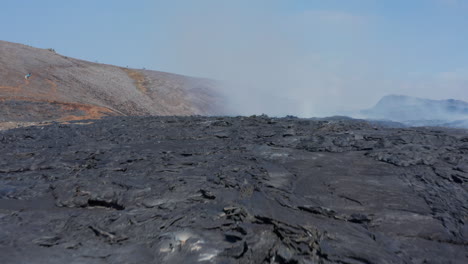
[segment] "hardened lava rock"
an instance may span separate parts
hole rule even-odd
[[[342,263],[356,264],[379,263],[468,263],[468,131],[434,128],[385,128],[355,120],[308,120],[289,117],[276,119],[263,116],[245,117],[111,117],[88,124],[73,123],[21,128],[0,132],[0,263],[11,263]]]

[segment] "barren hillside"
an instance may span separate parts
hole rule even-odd
[[[99,118],[103,116],[122,115],[212,115],[221,113],[221,98],[215,91],[215,85],[213,81],[160,72],[125,68],[88,62],[59,55],[52,50],[40,49],[8,42],[0,41],[0,122],[22,122],[61,121]],[[32,76],[28,79],[24,78],[29,72]]]

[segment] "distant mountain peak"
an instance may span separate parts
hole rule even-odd
[[[460,100],[452,99],[438,100],[428,99],[410,96],[395,94],[391,94],[382,97],[377,104],[378,105],[384,103],[394,103],[415,104],[427,103],[438,104],[450,104],[461,105],[467,107],[468,107],[468,102],[467,102]]]
[[[426,124],[430,125],[439,124],[447,124],[454,122],[465,124],[467,122],[459,122],[464,120],[468,120],[468,103],[463,101],[454,99],[440,100],[436,100],[400,95],[387,95],[380,99],[376,105],[370,109],[361,112],[369,119],[390,120],[398,122],[402,122],[409,125],[416,124],[422,125]]]

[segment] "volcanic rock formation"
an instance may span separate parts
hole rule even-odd
[[[88,62],[59,55],[53,49],[38,49],[23,45],[0,41],[0,122],[35,122],[56,120],[61,121],[91,119],[107,116],[122,115],[209,115],[221,113],[222,100],[215,88],[215,82],[207,80],[154,71],[132,69]],[[25,77],[29,72],[32,77]]]
[[[274,119],[263,116],[230,118],[186,117],[108,117],[88,125],[66,124],[22,128],[0,132],[0,263],[343,263],[468,263],[468,134],[466,130],[415,128],[388,129],[353,120],[316,121],[291,118]]]

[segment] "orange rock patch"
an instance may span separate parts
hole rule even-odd
[[[61,108],[65,111],[72,111],[77,110],[81,111],[85,113],[86,114],[78,116],[76,115],[68,115],[63,117],[58,121],[71,121],[80,120],[95,119],[99,119],[103,117],[108,116],[116,115],[116,114],[113,110],[103,107],[91,105],[82,104],[74,103],[63,103],[55,102],[61,104]]]
[[[138,90],[145,94],[149,91],[148,90],[145,85],[146,80],[144,74],[141,73],[137,71],[125,68],[122,68],[127,74],[131,79],[133,79]]]

